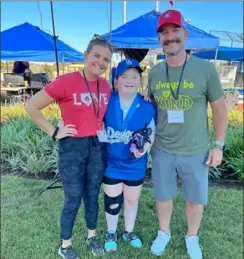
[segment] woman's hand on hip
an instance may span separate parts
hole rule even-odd
[[[76,135],[77,133],[77,129],[76,131],[75,125],[71,124],[64,125],[64,123],[63,119],[61,119],[58,124],[59,129],[57,135],[56,134],[56,139],[61,139],[67,137],[72,137]]]

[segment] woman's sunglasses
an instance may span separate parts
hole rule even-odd
[[[104,37],[97,34],[94,34],[93,38],[92,38],[91,42],[96,40],[100,41],[104,41],[104,42],[108,43],[108,45],[112,48],[114,48],[115,47],[113,43],[110,41],[104,38]]]

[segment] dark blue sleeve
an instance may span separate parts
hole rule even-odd
[[[155,123],[156,126],[157,122],[157,110],[155,105],[151,103],[152,107],[152,118],[154,119]]]
[[[112,85],[114,88],[114,81],[116,72],[116,68],[114,66],[111,71],[111,79]]]

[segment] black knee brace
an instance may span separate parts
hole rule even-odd
[[[106,212],[111,215],[115,215],[119,214],[120,210],[122,207],[124,201],[124,197],[122,192],[118,197],[111,197],[104,193],[104,200],[105,212]],[[115,208],[111,208],[112,205],[119,205]]]

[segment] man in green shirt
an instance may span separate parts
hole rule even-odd
[[[163,48],[166,59],[152,68],[149,74],[149,92],[157,107],[158,113],[155,141],[152,150],[152,176],[154,187],[154,192],[160,228],[151,248],[152,254],[162,255],[170,239],[170,221],[173,210],[173,199],[177,194],[177,178],[181,179],[184,197],[186,201],[185,211],[188,225],[188,232],[185,239],[188,254],[191,259],[202,259],[202,253],[199,244],[198,232],[203,214],[203,205],[207,204],[208,190],[208,168],[218,166],[222,161],[224,142],[227,125],[227,111],[224,98],[224,94],[218,74],[214,65],[206,61],[187,54],[185,48],[185,41],[188,36],[188,32],[185,28],[184,19],[179,11],[173,10],[168,10],[160,16],[158,24],[159,41]],[[213,124],[215,132],[215,146],[209,153],[208,149],[209,139],[207,111],[209,102],[213,115]]]

